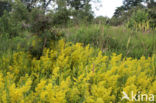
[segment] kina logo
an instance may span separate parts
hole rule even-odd
[[[131,96],[128,96],[126,92],[122,91],[124,92],[122,92],[123,96],[121,99],[121,101],[125,100],[132,101],[143,101],[141,102],[145,101],[148,102],[146,101],[153,102],[155,101],[154,97],[156,96],[153,94],[141,94],[140,90],[139,92],[136,93],[138,94],[135,94],[132,90],[131,92]]]

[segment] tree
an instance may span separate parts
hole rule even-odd
[[[85,20],[86,21],[91,21],[93,18],[93,13],[91,9],[91,4],[89,3],[93,0],[67,0],[67,6],[69,6],[71,11],[71,14],[74,18],[74,20],[77,19],[75,20],[79,22],[79,19],[81,21]]]
[[[2,16],[5,10],[8,11],[12,10],[11,9],[11,5],[6,1],[0,1],[0,18]]]
[[[113,17],[111,21],[111,24],[120,25],[128,21],[131,16],[133,13],[134,12],[135,12],[139,9],[145,8],[144,5],[141,4],[146,1],[142,0],[124,0],[123,3],[123,5],[117,8],[114,13]]]
[[[123,5],[126,11],[127,10],[133,8],[133,7],[142,6],[142,4],[141,3],[145,1],[143,0],[124,0],[123,3]]]
[[[84,6],[90,2],[90,0],[67,0],[68,5],[76,10],[84,9],[83,8]]]
[[[146,3],[147,1],[147,6],[149,10],[149,15],[151,19],[151,26],[155,28],[156,26],[156,1],[154,0],[147,0]]]
[[[126,7],[123,6],[119,7],[115,10],[114,14],[114,18],[115,16],[116,18],[122,16],[123,11],[124,13],[125,8]]]
[[[154,0],[146,0],[147,4],[148,4],[148,8],[156,8],[156,1]]]
[[[27,8],[30,12],[32,9],[33,8],[38,7],[39,8],[43,10],[44,10],[44,14],[46,12],[48,7],[51,3],[53,1],[54,3],[55,0],[21,0],[21,3],[22,1],[25,5],[26,7],[27,5]]]

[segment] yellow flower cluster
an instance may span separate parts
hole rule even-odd
[[[70,43],[66,43],[64,40],[60,40],[57,45],[52,48],[45,49],[40,59],[32,58],[29,53],[22,52],[18,52],[11,54],[3,56],[0,60],[0,103],[115,103],[120,102],[118,103],[132,102],[127,100],[122,101],[122,91],[126,92],[130,96],[132,91],[136,94],[139,92],[149,94],[156,94],[156,83],[155,79],[156,71],[156,57],[154,54],[152,57],[146,58],[144,56],[139,59],[126,58],[122,58],[122,55],[116,55],[114,52],[111,57],[103,56],[101,51],[98,52],[89,46],[83,47],[83,45],[79,43],[75,44]]]

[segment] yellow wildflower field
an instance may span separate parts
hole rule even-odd
[[[128,58],[123,58],[122,55],[117,55],[114,53],[111,57],[103,56],[101,50],[97,55],[94,49],[89,46],[83,46],[79,43],[75,44],[67,43],[63,40],[60,40],[57,45],[51,49],[45,49],[43,55],[38,59],[33,58],[29,53],[19,51],[6,56],[4,55],[0,60],[0,103],[113,103],[144,102],[149,102],[153,101],[154,97],[152,96],[156,94],[156,83],[155,79],[156,71],[156,57],[154,54],[152,57],[146,58],[143,56],[139,59]],[[124,96],[123,91],[130,97],[128,98],[121,98]],[[136,96],[131,97],[132,93]]]

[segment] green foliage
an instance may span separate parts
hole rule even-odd
[[[130,21],[129,19],[127,26],[128,24],[128,28],[132,28],[131,29],[144,31],[147,32],[145,31],[149,31],[150,27],[150,23],[149,25],[150,22],[149,15],[147,11],[145,10],[138,10],[134,13],[133,13],[130,19]]]
[[[149,0],[148,5],[149,11],[149,15],[151,19],[150,24],[150,25],[152,28],[156,28],[156,1],[152,0]]]
[[[123,4],[125,9],[127,10],[133,8],[137,6],[142,6],[142,4],[140,4],[146,0],[123,0]]]
[[[93,22],[96,24],[101,24],[106,25],[110,23],[110,19],[107,17],[99,16],[95,18]]]
[[[67,42],[68,41],[71,41],[75,43],[78,42],[84,43],[84,45],[90,44],[95,47],[100,49],[106,54],[111,54],[112,52],[121,53],[125,56],[130,56],[139,58],[143,55],[147,56],[152,54],[154,49],[154,43],[155,37],[152,37],[150,31],[151,22],[155,19],[149,19],[149,15],[151,15],[147,10],[141,9],[136,7],[131,9],[126,12],[125,13],[124,8],[119,8],[116,17],[115,16],[110,20],[104,17],[97,17],[93,23],[97,24],[86,27],[86,25],[81,26],[80,23],[87,24],[92,23],[93,18],[92,12],[91,10],[90,1],[86,1],[80,2],[82,4],[73,4],[76,6],[72,6],[69,2],[64,1],[60,1],[56,2],[59,6],[54,11],[52,10],[48,12],[40,6],[35,6],[29,10],[26,4],[17,0],[16,2],[12,3],[12,12],[5,12],[3,16],[0,19],[0,34],[4,46],[5,44],[12,50],[18,50],[17,44],[19,44],[22,50],[31,52],[33,56],[39,57],[43,54],[43,49],[50,47],[51,41],[55,42],[56,41],[63,37],[65,32]],[[137,31],[131,31],[122,27],[111,27],[106,24],[111,24],[112,22],[116,25],[121,25],[127,21],[125,20],[129,20],[127,27]],[[66,28],[70,31],[62,31],[63,27],[67,26],[70,20],[73,24],[77,23],[82,27],[70,28]],[[146,40],[144,35],[139,35],[142,33],[138,31],[148,32],[149,36],[147,36],[148,40]],[[37,46],[32,46],[33,42],[31,41],[38,41],[34,43]],[[3,51],[8,50],[1,46]],[[68,16],[73,16],[72,21]],[[67,5],[70,5],[69,9],[67,9]],[[130,14],[134,14],[131,17]],[[76,2],[75,0],[71,2]],[[82,7],[79,5],[83,5]],[[136,39],[140,38],[140,40]],[[6,38],[6,42],[5,41]]]
[[[3,34],[7,34],[5,33],[9,34],[9,37],[14,37],[19,35],[21,31],[22,33],[23,29],[23,23],[25,22],[29,22],[29,14],[26,7],[21,3],[19,2],[12,4],[12,7],[13,11],[11,12],[5,12],[4,14],[0,19],[0,33]]]
[[[66,9],[61,9],[57,11],[53,16],[53,24],[57,26],[57,25],[61,26],[62,25],[66,25],[70,19],[69,16],[70,16],[70,12]]]
[[[136,6],[127,10],[124,6],[120,6],[122,7],[118,7],[114,13],[113,17],[111,19],[110,24],[115,26],[122,25],[126,24],[128,21],[132,16],[132,14],[136,13],[136,11],[140,10],[144,10],[144,7],[140,6]]]
[[[73,22],[76,21],[75,25],[76,23],[79,24],[84,22],[86,22],[84,23],[89,22],[93,20],[93,12],[91,8],[91,4],[89,3],[93,0],[67,0],[68,5],[71,7],[71,16],[73,16]]]
[[[39,53],[41,55],[43,48],[48,47],[49,41],[52,40],[57,40],[63,35],[55,31],[54,30],[54,24],[53,19],[49,14],[45,14],[44,11],[37,8],[32,9],[31,12],[27,9],[27,8],[22,2],[18,1],[12,4],[12,5],[13,11],[9,13],[7,11],[0,19],[0,33],[2,36],[3,38],[7,33],[8,39],[10,39],[16,42],[17,39],[22,39],[22,38],[30,36],[31,37],[27,38],[28,40],[28,41],[23,40],[24,41],[27,43],[30,39],[34,37],[35,36],[40,39],[40,44],[37,48],[39,49],[32,49],[32,47],[30,46],[28,46],[30,50],[34,51],[35,50],[41,53]],[[24,32],[29,32],[27,33],[32,35],[26,35],[28,36],[23,35]],[[33,53],[36,54],[34,53],[38,54],[37,52]],[[19,44],[21,43],[16,43]],[[24,47],[26,48],[28,47]],[[29,49],[25,49],[27,50]]]
[[[84,43],[84,45],[90,44],[96,48],[100,48],[102,50],[104,54],[109,55],[113,52],[115,52],[119,54],[122,53],[124,57],[125,56],[133,57],[138,58],[142,56],[143,55],[147,57],[147,56],[151,56],[156,49],[156,47],[155,43],[156,39],[155,32],[148,33],[136,32],[132,30],[129,30],[123,27],[112,27],[100,25],[92,25],[87,27],[85,26],[76,27],[72,28],[68,28],[66,31],[66,34],[65,34],[68,41],[71,41],[75,43],[78,42]]]
[[[11,10],[11,6],[8,2],[4,1],[0,1],[0,18],[2,16],[5,10],[9,12]]]
[[[9,34],[9,37],[13,37],[18,35],[18,34],[21,30],[21,26],[19,21],[15,21],[11,15],[9,13],[5,12],[4,14],[0,19],[0,33],[3,34]]]
[[[142,2],[145,0],[123,0],[123,5],[119,7],[115,10],[114,14],[110,22],[111,25],[115,25],[115,26],[119,25],[123,25],[124,24],[130,19],[132,14],[139,9],[145,8],[142,4]]]
[[[149,31],[149,29],[152,29],[156,27],[156,22],[155,24],[156,18],[156,12],[155,14],[156,8],[156,2],[153,0],[124,0],[123,3],[124,4],[116,9],[114,14],[110,22],[111,25],[115,25],[115,26],[119,25],[123,25],[127,23],[128,21],[128,27],[130,28],[134,28],[132,29],[136,28],[136,30]],[[143,3],[147,4],[147,6],[143,5]]]

